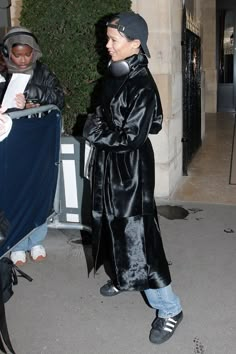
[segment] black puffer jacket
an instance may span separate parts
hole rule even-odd
[[[55,74],[50,71],[47,65],[37,61],[33,74],[27,85],[24,93],[27,101],[33,100],[41,105],[51,104],[55,104],[61,110],[64,106],[64,93],[59,81],[55,75]],[[2,75],[6,81],[0,83],[0,97],[1,103],[5,92],[12,75],[5,72]]]

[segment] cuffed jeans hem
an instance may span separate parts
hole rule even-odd
[[[170,283],[170,285],[167,286],[163,288],[155,289],[148,289],[144,291],[148,301],[151,307],[152,307],[158,311],[158,317],[162,318],[166,318],[173,317],[180,313],[182,310],[179,297],[174,293]]]
[[[48,226],[47,228],[47,223],[45,223],[41,225],[33,230],[29,237],[27,237],[22,241],[17,244],[12,250],[12,252],[19,251],[30,251],[32,248],[33,247],[37,245],[41,245],[45,238],[46,238],[47,232]]]
[[[177,312],[167,313],[163,311],[162,312],[159,310],[157,311],[158,315],[159,318],[163,318],[165,319],[176,316],[177,315],[182,311],[182,307],[179,307],[178,311]]]

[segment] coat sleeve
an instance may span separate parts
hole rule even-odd
[[[31,80],[28,84],[25,92],[27,97],[25,98],[29,99],[38,98],[40,105],[52,104],[57,105],[60,110],[64,107],[64,94],[63,89],[60,83],[55,74],[48,69],[46,65],[41,64],[33,76]]]
[[[162,111],[159,98],[153,90],[144,88],[139,90],[132,102],[132,103],[126,111],[128,111],[121,127],[118,126],[113,123],[108,125],[103,118],[99,118],[94,115],[90,116],[84,126],[84,137],[86,138],[98,148],[105,150],[120,152],[134,150],[143,145],[147,138],[149,133],[158,133],[162,125]]]

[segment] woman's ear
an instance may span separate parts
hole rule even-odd
[[[133,43],[133,48],[135,49],[139,49],[137,48],[141,47],[141,41],[139,39],[135,39],[131,42]]]

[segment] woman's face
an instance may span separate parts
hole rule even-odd
[[[135,54],[138,54],[139,50],[140,41],[138,40],[129,40],[116,29],[111,27],[107,27],[107,42],[106,47],[108,50],[109,54],[111,57],[112,61],[116,61],[123,60]]]
[[[12,47],[10,57],[13,63],[21,69],[25,69],[31,64],[33,56],[33,49],[28,45],[17,45]]]

